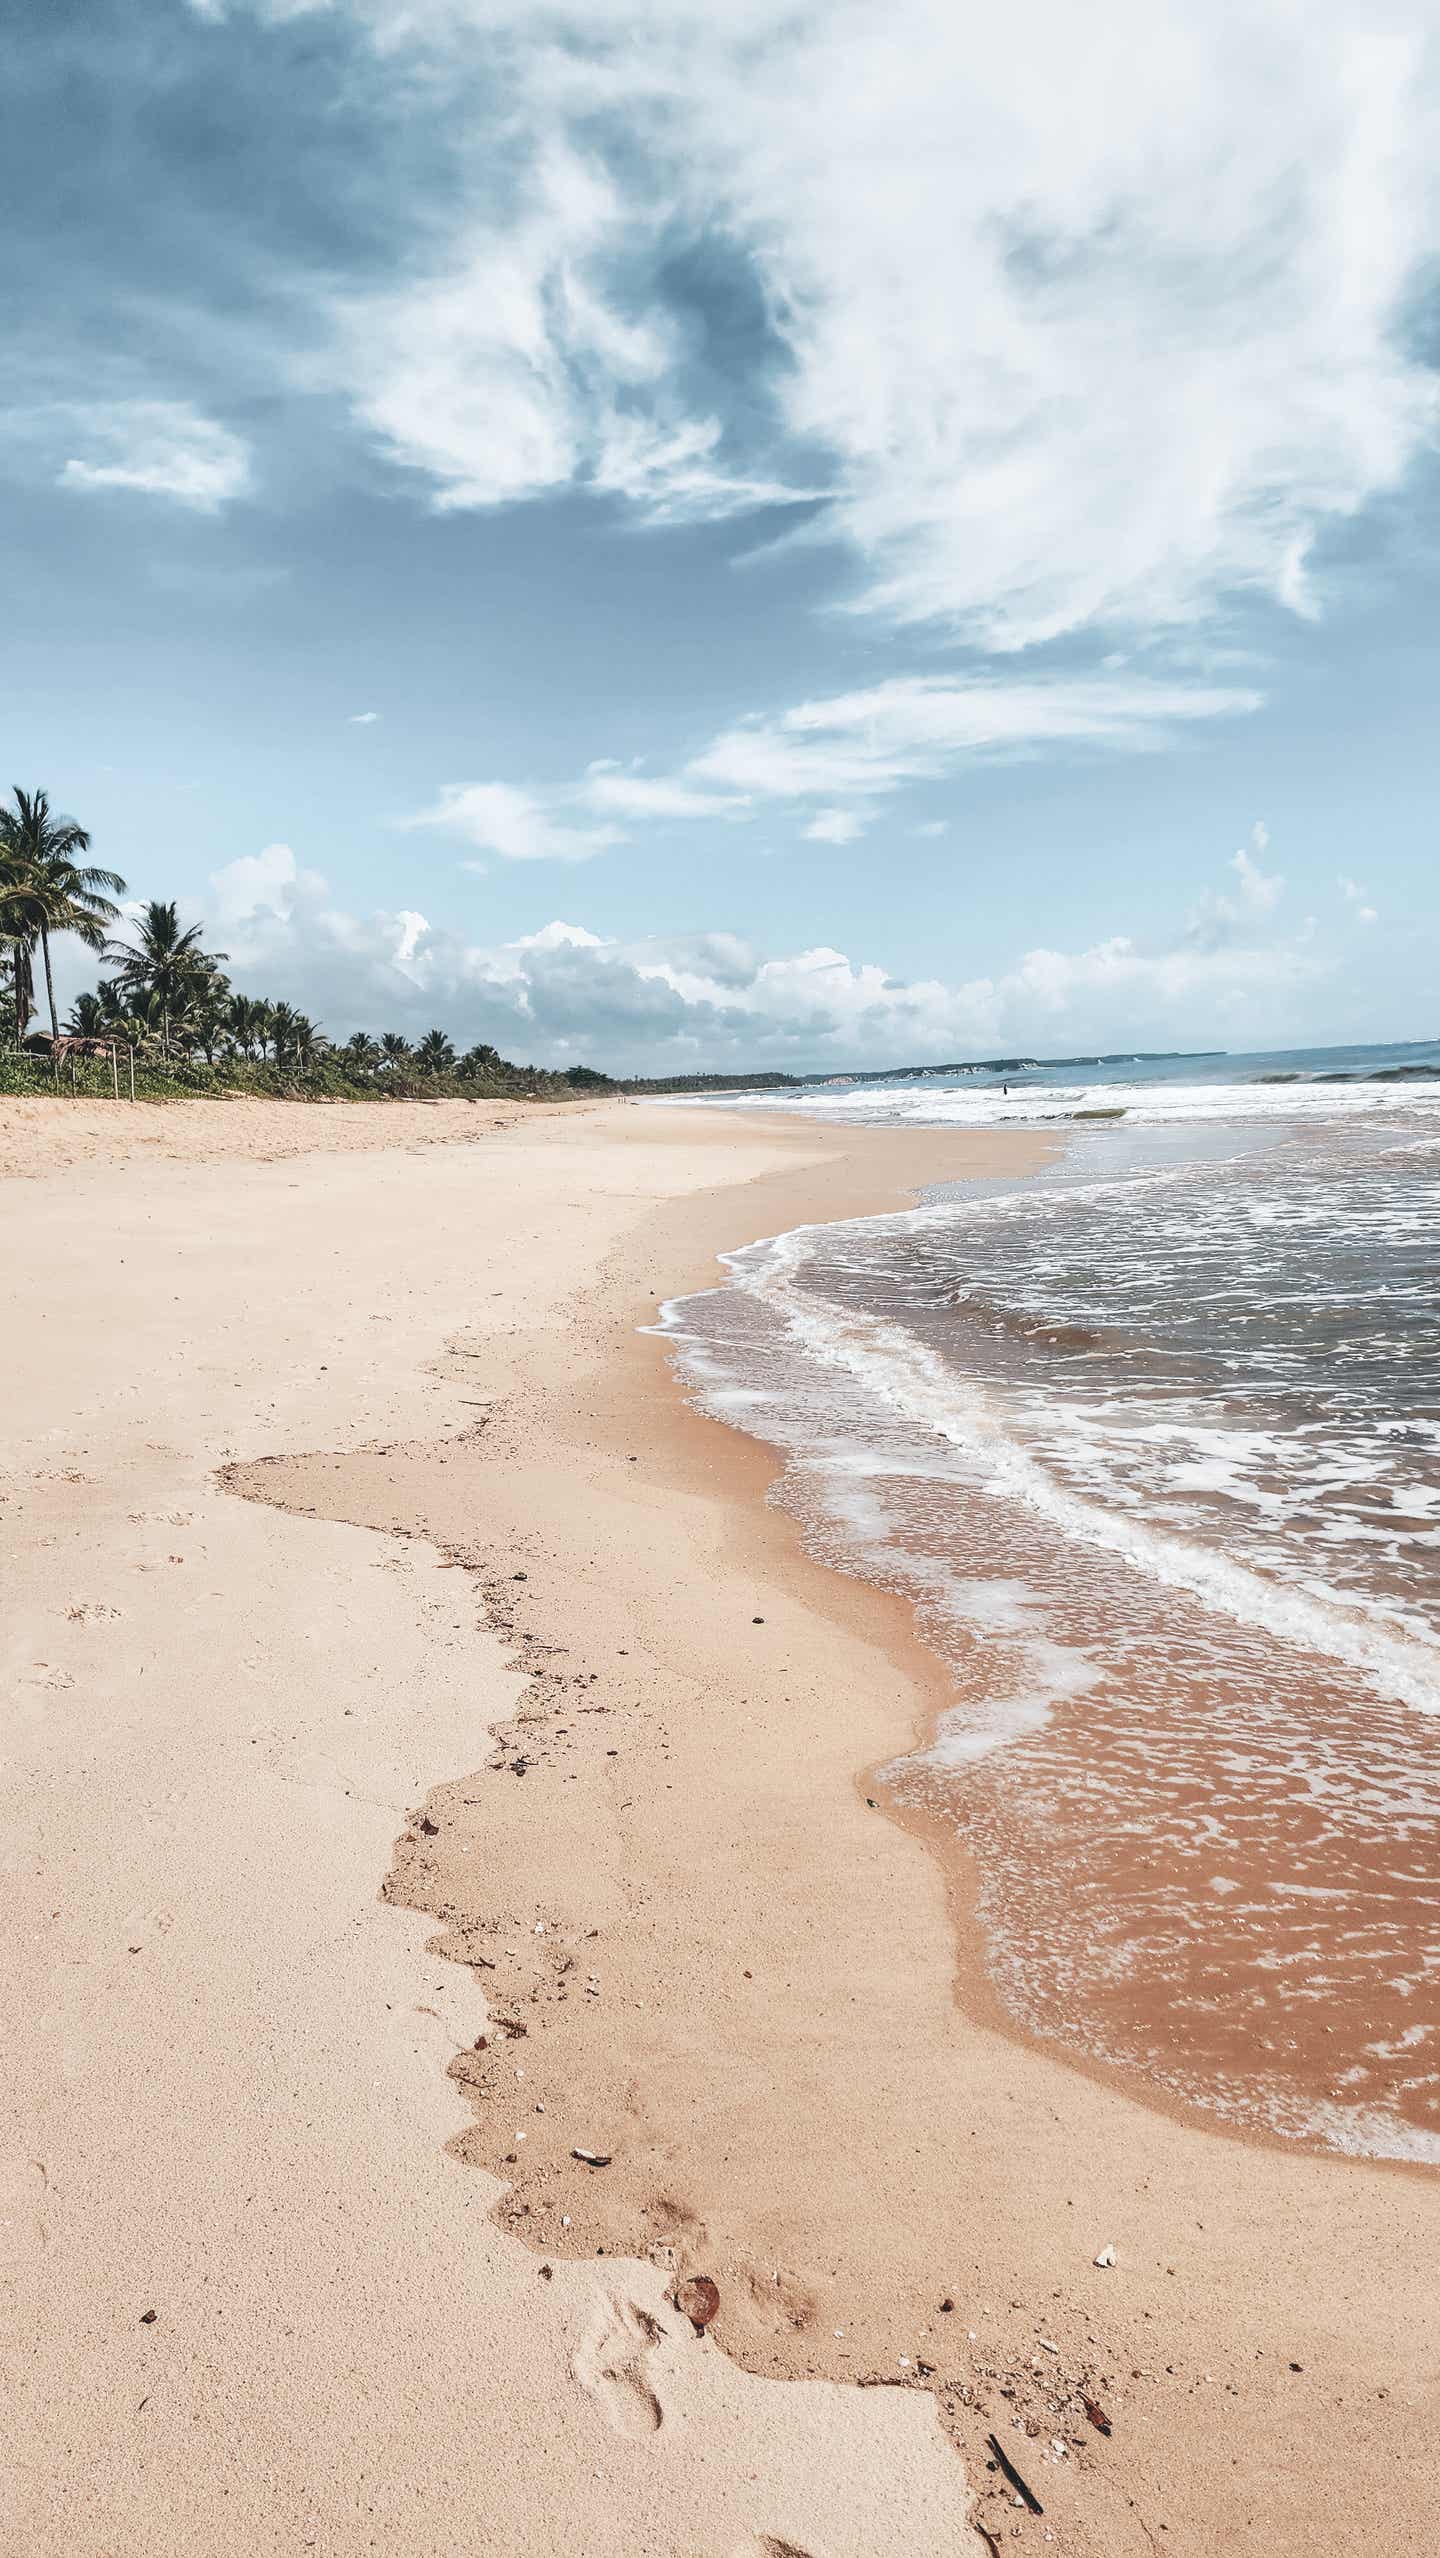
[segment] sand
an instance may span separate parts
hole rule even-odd
[[[1438,2539],[1434,2179],[1239,2143],[1020,2043],[994,2013],[963,1888],[866,1797],[865,1771],[926,1725],[936,1684],[897,1604],[810,1564],[764,1494],[765,1452],[686,1411],[642,1319],[658,1298],[708,1277],[717,1248],[807,1217],[889,1205],[908,1184],[1010,1161],[1028,1140],[888,1135],[602,1105],[539,1113],[410,1110],[317,1113],[265,1103],[113,1110],[0,1102],[0,1158],[35,1174],[4,1192],[11,1323],[0,1453],[10,1745],[5,1807],[9,2441],[4,2546],[48,2552],[666,2552],[666,2558],[830,2558],[1024,2544],[1085,2553],[1432,2549]],[[688,2270],[712,2274],[722,2307],[703,2341],[667,2297]],[[994,2428],[1047,2508],[1028,2516],[984,2463]]]

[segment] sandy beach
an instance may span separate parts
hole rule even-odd
[[[896,1205],[923,1183],[1038,1164],[1044,1135],[868,1131],[623,1106],[176,1104],[154,1110],[0,1102],[10,1335],[0,1447],[7,1771],[5,2545],[29,2557],[283,2551],[855,2558],[1021,2546],[1109,2558],[1144,2552],[1430,2552],[1440,2540],[1440,2321],[1434,2176],[1240,2140],[1013,2034],[992,1997],[964,1870],[872,1802],[868,1773],[931,1728],[942,1685],[900,1602],[813,1563],[766,1494],[766,1451],[687,1407],[648,1321],[660,1300],[714,1278],[718,1251],[791,1225]],[[720,2297],[703,2337],[671,2295],[701,2274]],[[987,2450],[994,2433],[1045,2511],[1027,2511]]]

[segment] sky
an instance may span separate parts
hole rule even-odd
[[[298,1002],[334,1036],[435,1024],[524,1060],[649,1072],[835,1067],[1105,1048],[1251,1048],[1433,1036],[1440,1027],[1440,872],[1435,845],[1440,493],[1440,2],[1014,0],[1001,12],[924,0],[136,0],[20,0],[8,16],[0,510],[7,563],[1,769],[79,818],[135,897],[175,896],[225,952],[236,987]]]

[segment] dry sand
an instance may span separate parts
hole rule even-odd
[[[1434,2180],[1241,2144],[1068,2069],[1000,2028],[966,1911],[922,1843],[867,1806],[863,1770],[905,1744],[935,1704],[933,1673],[896,1604],[809,1564],[763,1494],[764,1452],[684,1410],[642,1319],[657,1297],[706,1279],[717,1248],[810,1216],[891,1204],[899,1187],[1012,1158],[1016,1141],[891,1135],[604,1108],[365,1115],[253,1104],[171,1107],[157,1160],[137,1143],[156,1113],[0,1102],[0,1163],[66,1162],[4,1193],[11,1326],[0,1460],[5,1545],[8,2279],[2,2360],[13,2398],[3,2546],[26,2552],[653,2553],[670,2558],[851,2558],[977,2550],[991,2540],[1082,2553],[1432,2551],[1438,2540]],[[666,2298],[677,2271],[713,2274],[722,2309],[703,2343]],[[984,2463],[993,2427],[1047,2507],[1022,2513]]]

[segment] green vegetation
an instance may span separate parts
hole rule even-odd
[[[509,1062],[488,1042],[460,1054],[440,1027],[413,1044],[398,1032],[355,1032],[340,1046],[291,1004],[238,994],[222,970],[227,953],[205,948],[203,924],[182,925],[176,903],[156,900],[122,918],[123,878],[85,863],[91,837],[74,820],[52,813],[46,793],[16,789],[11,809],[0,805],[0,1094],[53,1092],[62,1069],[64,1089],[100,1095],[113,1090],[109,1056],[52,1049],[52,1041],[118,1041],[134,1055],[136,1093],[148,1099],[247,1092],[316,1100],[498,1097],[560,1099],[616,1088],[609,1077],[583,1065],[559,1073]],[[50,941],[67,932],[101,955],[111,973],[76,999],[63,1025],[56,1014]],[[49,1010],[49,1033],[34,1030],[37,957],[41,964]]]
[[[619,1080],[619,1089],[627,1095],[681,1095],[691,1093],[759,1091],[802,1086],[816,1079],[779,1071],[770,1071],[750,1074],[693,1073],[654,1078],[624,1078]]]

